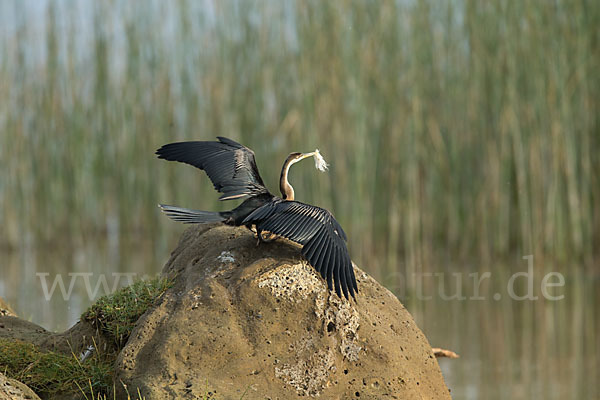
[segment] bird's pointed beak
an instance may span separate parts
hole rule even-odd
[[[316,151],[305,153],[303,153],[297,158],[292,162],[292,164],[296,163],[306,158],[313,157],[314,157],[315,161],[315,167],[321,171],[323,171],[327,170],[328,166],[328,165],[320,153],[318,149],[314,150]]]
[[[311,152],[307,153],[302,153],[300,157],[299,156],[298,161],[302,160],[306,158],[312,157],[315,153],[316,152]]]
[[[294,159],[293,160],[291,163],[292,164],[298,163],[304,159],[311,157],[314,155],[314,152],[309,152],[311,153],[301,153],[301,155]]]

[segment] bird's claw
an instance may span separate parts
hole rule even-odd
[[[264,243],[268,243],[272,241],[276,238],[276,235],[270,232],[265,232],[261,230],[257,230],[257,247],[261,242]]]
[[[276,239],[276,235],[272,233],[269,232],[268,231],[266,236],[262,236],[261,241],[265,243],[268,243],[273,241]]]

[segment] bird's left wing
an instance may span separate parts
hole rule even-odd
[[[243,222],[243,224],[255,224],[258,230],[268,231],[284,237],[302,245],[302,253],[309,262],[327,281],[330,291],[335,287],[336,293],[341,297],[342,291],[346,298],[353,297],[358,290],[351,260],[346,245],[346,236],[342,228],[329,211],[315,206],[295,201],[275,201],[266,204],[252,212]]]
[[[223,194],[219,200],[226,200],[242,198],[268,192],[261,178],[255,161],[254,152],[250,149],[228,138],[218,137],[218,141],[199,141],[179,142],[167,144],[156,151],[158,158],[186,163],[194,166],[205,171],[213,183],[215,189]]]

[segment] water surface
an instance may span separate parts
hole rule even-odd
[[[500,264],[470,269],[479,277],[488,270],[490,279],[483,279],[476,293],[473,277],[464,272],[468,268],[441,262],[429,269],[433,275],[422,275],[416,267],[411,278],[404,272],[379,278],[402,299],[433,346],[450,349],[460,354],[461,358],[454,360],[440,359],[439,364],[454,399],[596,399],[600,394],[597,378],[600,369],[597,355],[600,348],[598,337],[600,296],[598,292],[599,275],[591,273],[573,273],[565,275],[565,285],[549,289],[547,293],[555,297],[564,296],[562,300],[546,300],[541,291],[540,282],[545,271],[535,270],[534,300],[514,300],[508,292],[507,282],[515,271],[527,272],[527,260],[517,260],[514,266]],[[70,249],[62,247],[5,252],[0,254],[4,263],[0,280],[0,295],[13,305],[20,316],[51,330],[64,330],[76,322],[81,314],[96,298],[128,283],[130,279],[142,279],[159,273],[176,241],[176,236],[167,243],[151,243],[141,240],[118,245],[107,242]],[[527,295],[526,278],[516,278],[514,288],[516,296]],[[363,266],[368,273],[370,266]]]

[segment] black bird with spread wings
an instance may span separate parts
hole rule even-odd
[[[245,199],[239,206],[230,211],[219,212],[201,211],[165,205],[160,205],[162,211],[172,219],[186,223],[198,223],[221,222],[229,225],[250,227],[255,226],[259,240],[264,241],[263,231],[284,237],[303,246],[302,254],[327,282],[329,289],[335,289],[338,296],[353,297],[358,290],[351,260],[346,245],[346,234],[330,212],[322,208],[300,202],[294,200],[294,191],[287,178],[290,166],[305,158],[314,157],[317,168],[321,170],[327,169],[327,165],[318,151],[307,153],[291,153],[284,162],[280,178],[280,189],[282,198],[273,195],[266,188],[258,171],[253,151],[246,147],[228,138],[218,137],[218,141],[192,141],[166,144],[156,151],[158,158],[186,163],[205,171],[211,180],[216,190],[223,194],[219,200]]]

